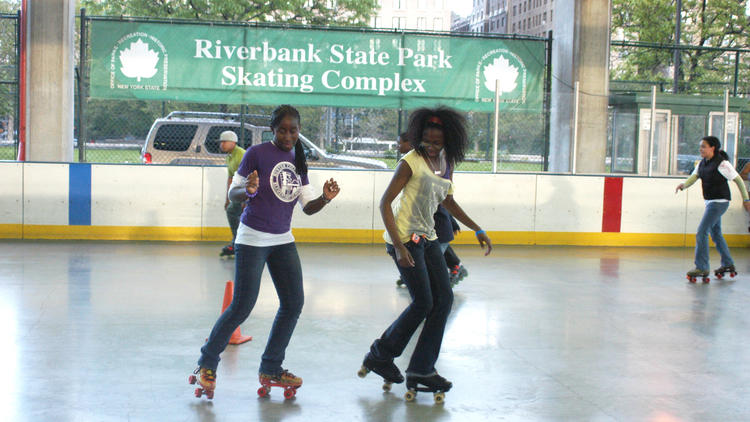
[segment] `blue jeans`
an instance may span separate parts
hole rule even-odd
[[[409,291],[412,301],[401,314],[372,345],[370,351],[372,356],[378,360],[390,360],[401,355],[404,349],[423,320],[423,327],[406,372],[410,374],[428,375],[434,372],[441,346],[446,323],[453,301],[453,296],[446,264],[438,242],[421,239],[419,243],[409,242],[405,245],[414,259],[415,267],[402,267],[396,264],[401,276]],[[387,251],[396,262],[395,248],[391,245],[387,245]]]
[[[201,357],[198,363],[201,367],[215,370],[218,365],[220,353],[224,351],[232,334],[239,325],[247,319],[257,300],[263,268],[267,264],[279,299],[280,305],[270,332],[260,366],[260,373],[275,375],[282,371],[281,364],[285,356],[285,351],[295,327],[304,302],[303,282],[300,262],[295,243],[267,247],[257,247],[240,244],[236,244],[236,271],[233,297],[230,305],[216,322],[206,343],[201,349]]]
[[[708,238],[709,232],[714,242],[721,257],[721,266],[728,266],[734,265],[729,249],[722,235],[721,226],[721,217],[727,210],[729,206],[729,202],[708,202],[706,206],[705,212],[699,225],[696,236],[695,263],[697,269],[705,270],[709,270],[709,247]]]

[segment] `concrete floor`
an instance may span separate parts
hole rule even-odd
[[[455,302],[437,369],[455,384],[444,405],[435,405],[430,394],[421,393],[414,404],[403,401],[404,385],[395,385],[392,393],[382,393],[380,377],[357,378],[356,373],[369,345],[408,303],[408,292],[394,286],[396,270],[381,246],[299,245],[305,277],[306,303],[284,365],[306,380],[295,399],[284,401],[280,390],[274,388],[269,399],[256,397],[258,363],[278,301],[269,278],[265,274],[258,304],[241,332],[255,337],[252,342],[227,348],[219,368],[215,400],[196,399],[186,379],[196,365],[199,349],[219,313],[226,280],[232,279],[234,262],[218,260],[219,244],[0,241],[0,356],[6,388],[0,396],[0,421],[484,421],[750,421],[750,249],[733,249],[740,273],[737,280],[691,285],[682,274],[692,267],[692,250],[674,248],[499,247],[486,259],[477,247],[456,247],[471,274],[455,290]],[[408,358],[402,357],[395,362],[403,369]],[[717,256],[712,255],[712,267],[718,266]]]

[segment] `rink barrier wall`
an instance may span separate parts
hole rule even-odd
[[[224,167],[209,167],[39,163],[7,162],[0,165],[0,239],[74,239],[184,241],[228,241],[230,236],[223,207],[228,173]],[[674,177],[618,177],[598,175],[456,173],[455,198],[468,214],[486,230],[495,244],[526,245],[659,246],[693,246],[695,230],[703,214],[704,204],[699,183],[687,191],[674,194],[675,187],[683,179]],[[382,243],[383,226],[379,211],[379,200],[392,176],[392,171],[311,169],[309,177],[316,190],[321,191],[323,182],[330,177],[336,179],[342,188],[340,195],[316,215],[307,216],[296,206],[292,223],[293,233],[298,242],[355,243]],[[731,184],[733,200],[721,223],[726,240],[732,246],[750,246],[747,215],[742,208],[739,194]],[[472,231],[462,231],[454,242],[458,244],[477,244]]]

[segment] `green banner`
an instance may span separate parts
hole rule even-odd
[[[90,95],[95,98],[190,101],[195,102],[274,105],[284,103],[299,105],[411,109],[416,107],[442,104],[466,111],[493,112],[495,84],[499,87],[501,108],[537,112],[542,110],[545,46],[543,41],[495,39],[362,31],[131,22],[94,20],[91,29]]]

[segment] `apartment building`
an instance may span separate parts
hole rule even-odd
[[[427,31],[451,31],[451,11],[449,5],[449,0],[379,0],[379,9],[376,16],[371,19],[370,26],[376,28],[386,28],[412,30]]]
[[[508,32],[510,33],[546,37],[549,31],[553,29],[554,0],[508,0]]]

